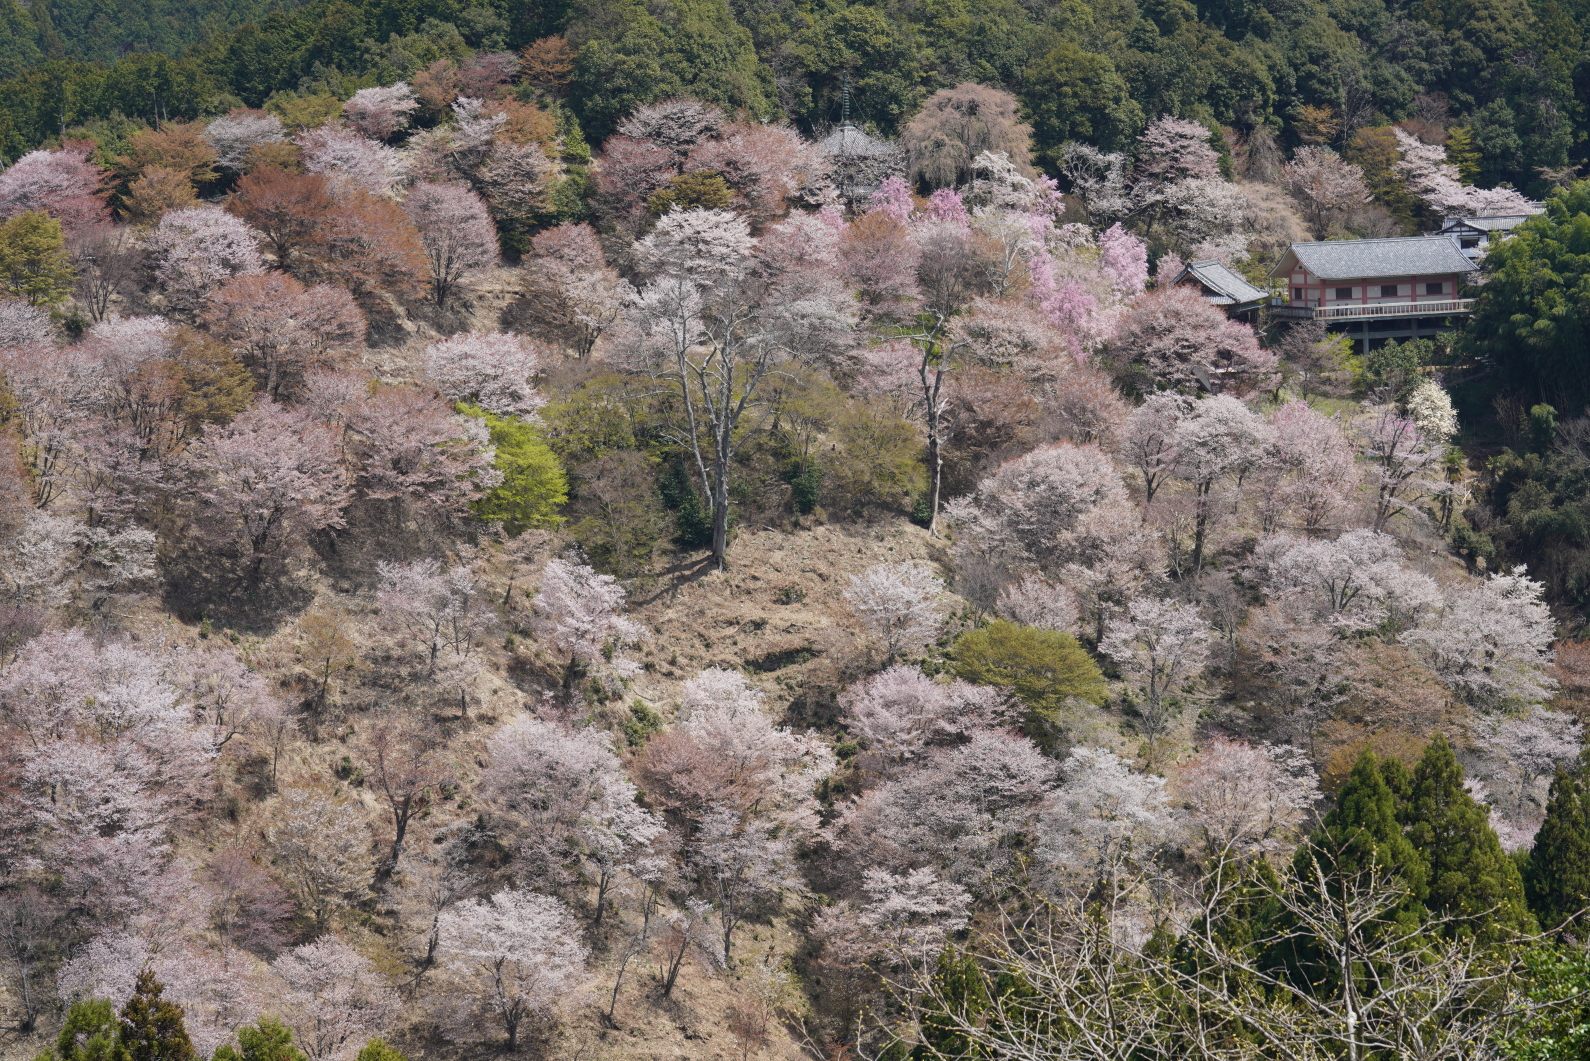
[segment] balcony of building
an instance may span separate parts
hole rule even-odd
[[[1272,302],[1272,315],[1277,318],[1296,320],[1316,319],[1331,322],[1360,321],[1417,317],[1442,317],[1471,314],[1475,299],[1432,299],[1404,302],[1379,302],[1318,306],[1285,302],[1278,299]]]

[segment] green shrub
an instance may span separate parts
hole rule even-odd
[[[956,676],[973,683],[1009,687],[1025,707],[1021,730],[1042,747],[1053,750],[1057,742],[1059,724],[1068,700],[1077,699],[1101,705],[1106,697],[1105,681],[1096,663],[1070,634],[1026,626],[998,619],[987,626],[964,633],[956,641],[952,651]]]

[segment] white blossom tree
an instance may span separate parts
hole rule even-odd
[[[196,311],[207,296],[231,276],[261,273],[264,269],[257,234],[242,221],[218,207],[199,206],[173,210],[166,213],[146,239],[146,250],[156,278],[174,309],[190,312]]]
[[[1081,747],[1074,749],[1061,767],[1066,779],[1044,802],[1037,826],[1038,856],[1067,883],[1086,889],[1101,885],[1112,907],[1131,892],[1142,877],[1153,874],[1156,849],[1170,834],[1175,822],[1165,794],[1165,778],[1131,771],[1127,762],[1104,749]]]
[[[1475,706],[1530,705],[1543,701],[1557,685],[1546,669],[1551,662],[1555,623],[1543,598],[1544,584],[1529,578],[1523,565],[1506,572],[1497,573],[1476,584],[1459,586],[1449,593],[1442,609],[1426,624],[1402,634],[1400,638],[1464,699]]]
[[[524,416],[532,413],[545,402],[529,381],[540,372],[544,352],[540,344],[520,336],[498,332],[469,331],[427,345],[422,354],[425,375],[450,399],[470,402],[498,416]]]
[[[771,834],[762,822],[744,820],[735,810],[724,808],[709,813],[701,823],[686,855],[700,885],[716,907],[722,964],[731,964],[733,936],[757,903],[772,900],[784,892],[802,886],[795,869],[792,844]]]
[[[262,111],[239,108],[226,115],[212,119],[205,127],[203,136],[215,153],[217,164],[228,171],[239,172],[246,167],[248,155],[255,147],[284,141],[282,121],[274,115]]]
[[[1156,598],[1138,598],[1130,603],[1127,615],[1109,624],[1106,635],[1099,645],[1100,652],[1112,658],[1138,689],[1141,699],[1138,705],[1141,729],[1151,749],[1166,732],[1180,703],[1175,691],[1180,684],[1203,670],[1212,631],[1195,604],[1179,604]]]
[[[554,558],[544,567],[540,589],[532,602],[531,630],[558,653],[567,657],[563,683],[565,695],[571,694],[575,682],[590,669],[608,662],[619,675],[633,674],[639,668],[618,651],[624,644],[638,640],[642,635],[641,627],[621,614],[628,596],[614,576],[600,574],[586,564]]]
[[[438,306],[445,306],[469,272],[497,264],[500,254],[496,231],[483,200],[467,187],[451,184],[419,183],[409,190],[403,205],[419,232],[430,274],[433,294]]]
[[[294,1031],[294,1042],[314,1061],[332,1061],[353,1056],[369,1036],[382,1030],[401,1010],[401,1000],[372,962],[332,935],[282,953],[271,965],[285,990],[278,1000],[284,1018]]]
[[[940,608],[942,585],[930,566],[919,562],[875,564],[851,578],[842,596],[868,631],[882,642],[886,651],[886,663],[891,664],[900,655],[925,649],[937,636],[943,624]]]
[[[1228,859],[1283,850],[1321,795],[1316,776],[1304,754],[1289,746],[1253,745],[1217,738],[1195,759],[1178,770],[1174,791],[1185,805],[1187,821],[1199,834],[1209,860],[1217,865]]]
[[[366,896],[371,879],[371,834],[362,816],[347,800],[330,798],[326,792],[305,788],[284,792],[265,831],[266,843],[274,862],[291,883],[304,907],[313,915],[318,925],[325,926],[334,911]]]
[[[407,127],[412,119],[412,113],[420,107],[408,83],[400,81],[392,85],[363,88],[355,92],[343,105],[343,114],[350,125],[362,135],[375,140],[386,140]]]
[[[863,742],[868,762],[882,773],[889,774],[924,755],[932,746],[950,744],[982,728],[996,728],[1008,709],[1004,692],[994,687],[976,685],[956,679],[945,681],[933,680],[916,668],[897,664],[854,684],[839,696],[839,704],[850,730]]]
[[[587,954],[571,911],[557,899],[526,891],[510,890],[496,893],[488,899],[465,899],[439,914],[439,955],[469,1004],[462,1016],[474,1011],[502,1026],[510,1053],[518,1050],[521,1029],[527,1018],[545,1017],[582,985]]]
[[[1443,603],[1439,588],[1430,577],[1406,568],[1402,551],[1392,537],[1365,528],[1346,532],[1334,540],[1300,540],[1282,535],[1264,539],[1255,551],[1256,566],[1264,573],[1266,588],[1276,597],[1300,605],[1307,613],[1347,632],[1370,630],[1390,621],[1394,629],[1407,629]]]

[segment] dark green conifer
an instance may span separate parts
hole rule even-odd
[[[1409,839],[1429,866],[1429,885],[1426,906],[1433,915],[1457,919],[1452,929],[1457,934],[1491,940],[1537,931],[1524,899],[1523,885],[1516,863],[1506,854],[1488,820],[1488,809],[1473,799],[1464,788],[1462,770],[1445,738],[1439,735],[1427,747],[1414,772],[1411,795],[1403,811]]]
[[[122,1010],[120,1025],[120,1040],[126,1061],[195,1061],[195,1052],[185,1029],[181,1007],[162,998],[164,988],[147,966],[138,976],[134,993]]]
[[[292,1031],[273,1018],[263,1017],[254,1027],[242,1026],[237,1033],[240,1050],[226,1044],[216,1050],[213,1061],[306,1061],[305,1055],[292,1045]],[[358,1061],[390,1061],[384,1058],[367,1058],[362,1051]],[[375,1039],[371,1046],[380,1041]]]
[[[1586,794],[1583,773],[1558,770],[1551,786],[1546,816],[1537,834],[1524,882],[1526,900],[1542,928],[1553,930],[1562,926],[1567,919],[1590,907],[1590,795]]]

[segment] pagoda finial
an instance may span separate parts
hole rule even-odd
[[[850,124],[850,98],[849,73],[847,69],[843,74],[842,91],[842,127],[848,127]]]

